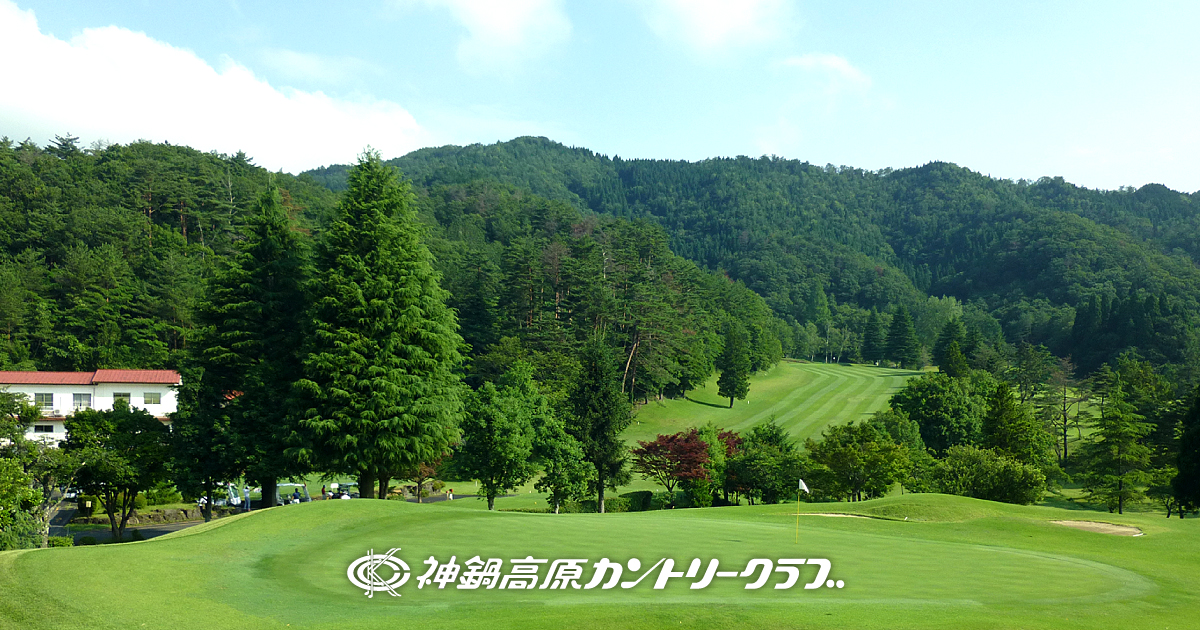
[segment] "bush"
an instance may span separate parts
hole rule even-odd
[[[1017,504],[1030,504],[1040,500],[1046,488],[1046,476],[1037,468],[998,454],[991,450],[965,445],[949,447],[946,457],[938,462],[934,471],[935,485],[940,492],[988,500]]]
[[[145,503],[149,505],[163,505],[183,502],[183,496],[172,483],[163,481],[156,485],[145,493]]]
[[[564,502],[560,509],[560,513],[597,513],[597,501],[590,499],[581,501],[570,501]],[[630,511],[630,500],[622,497],[606,497],[605,502],[605,513],[621,513]]]
[[[131,535],[131,541],[144,541],[145,539],[144,535],[137,529],[133,529]]]
[[[672,509],[672,496],[664,491],[654,493],[651,501],[650,510]],[[695,506],[691,496],[688,492],[678,490],[674,492],[674,508],[691,508]]]
[[[70,547],[74,546],[74,541],[72,537],[66,536],[50,536],[48,539],[48,547]]]
[[[92,536],[84,536],[79,539],[78,544],[80,546],[86,546],[97,545],[98,543],[97,539]]]
[[[90,516],[96,513],[104,513],[103,504],[97,496],[89,495],[79,495],[77,498],[77,508],[82,516]],[[90,503],[90,507],[85,507]]]
[[[621,494],[620,497],[629,501],[629,507],[628,511],[632,512],[641,511],[646,511],[650,509],[654,493],[651,491],[637,491]]]

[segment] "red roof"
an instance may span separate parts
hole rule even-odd
[[[28,371],[0,371],[0,384],[43,384],[66,385],[92,385],[93,372],[50,372]]]
[[[0,385],[23,384],[56,385],[89,385],[101,383],[122,383],[175,385],[181,382],[179,374],[172,370],[123,370],[103,369],[92,372],[54,372],[32,371],[0,371]]]
[[[102,369],[96,371],[93,379],[93,383],[132,383],[165,384],[172,385],[181,383],[180,375],[174,370],[124,370]]]

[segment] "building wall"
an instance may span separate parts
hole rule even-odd
[[[12,393],[21,393],[26,395],[30,402],[34,402],[36,394],[53,394],[53,405],[42,410],[43,418],[27,430],[27,439],[47,439],[55,444],[66,438],[64,418],[74,412],[74,394],[89,394],[91,398],[90,408],[101,410],[113,409],[114,393],[129,393],[131,407],[144,409],[154,416],[164,418],[177,410],[176,392],[170,385],[158,384],[118,383],[102,383],[93,385],[58,385],[24,384],[0,385]],[[146,393],[159,394],[160,404],[146,404]],[[50,427],[50,431],[38,430]]]

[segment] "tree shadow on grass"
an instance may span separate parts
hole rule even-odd
[[[685,395],[685,399],[696,404],[698,404],[716,408],[729,409],[728,405],[706,402],[697,400]]]

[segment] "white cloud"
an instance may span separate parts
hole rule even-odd
[[[562,0],[400,0],[401,5],[423,4],[428,7],[446,9],[467,31],[467,36],[460,41],[457,52],[459,62],[466,69],[473,72],[512,73],[523,63],[543,55],[569,38],[573,26],[564,10]]]
[[[707,53],[733,46],[765,43],[778,39],[796,26],[791,5],[785,0],[655,0],[639,2],[649,27],[660,37],[683,42],[700,52]]]
[[[870,77],[854,66],[844,58],[837,55],[824,53],[810,53],[801,56],[791,57],[783,61],[783,65],[801,68],[807,71],[821,73],[826,79],[825,94],[834,95],[845,92],[864,93],[872,86]]]
[[[40,32],[33,11],[22,11],[9,1],[0,0],[0,57],[11,61],[0,65],[0,135],[45,140],[56,134],[74,133],[85,143],[101,138],[120,143],[143,139],[189,145],[199,149],[232,153],[241,150],[267,168],[295,172],[323,164],[350,162],[368,143],[389,157],[429,144],[428,135],[406,110],[393,102],[368,99],[336,99],[319,92],[275,88],[244,67],[227,58],[219,71],[193,53],[116,26],[88,29],[67,41]]]

